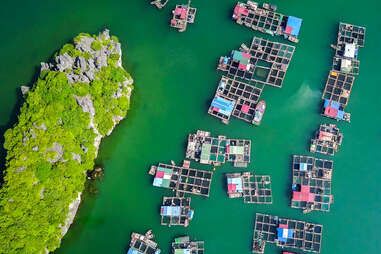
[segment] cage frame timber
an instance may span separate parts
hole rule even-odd
[[[227,192],[229,198],[243,198],[244,203],[259,204],[272,204],[272,198],[271,177],[268,175],[256,175],[251,172],[236,172],[234,173],[226,173],[225,176],[227,181],[227,185],[229,185],[229,179],[237,178],[241,179],[242,187],[242,192],[236,191],[229,193],[229,187]]]
[[[357,44],[360,47],[364,47],[365,43],[366,27],[354,25],[348,23],[340,22],[339,25],[337,40],[337,45],[348,43],[350,44],[353,43]]]
[[[275,243],[277,247],[286,248],[292,248],[310,252],[320,253],[322,237],[323,225],[311,223],[308,222],[284,218],[280,218],[276,216],[266,214],[256,213],[254,231],[252,245],[252,253],[264,253],[266,243]],[[285,242],[278,241],[277,237],[277,232],[279,225],[287,225],[287,229],[291,229],[295,232],[292,237]]]
[[[212,179],[213,179],[213,172],[211,171],[204,170],[187,167],[168,164],[163,163],[159,163],[158,166],[152,165],[149,172],[155,174],[159,170],[163,169],[165,173],[167,170],[169,175],[170,173],[170,177],[168,186],[161,186],[155,185],[155,179],[153,185],[157,187],[167,188],[173,190],[177,196],[182,197],[186,194],[191,194],[209,197]]]
[[[186,158],[194,160],[202,164],[211,164],[215,166],[219,166],[226,162],[232,162],[234,167],[247,167],[250,162],[251,154],[251,141],[244,139],[232,139],[225,136],[212,137],[210,132],[199,130],[197,132],[188,135],[188,141],[186,153]],[[234,154],[229,151],[235,147],[242,147],[243,151],[243,154]],[[203,154],[209,158],[202,158]],[[204,149],[204,152],[201,150]]]
[[[181,239],[181,242],[178,243],[174,242],[173,241],[171,245],[172,249],[172,253],[175,254],[175,251],[179,249],[182,250],[190,250],[190,253],[193,254],[204,254],[205,252],[205,250],[204,241],[191,241],[189,237],[190,236],[181,236],[183,237],[179,237],[175,238],[175,241],[178,239]]]
[[[329,212],[333,202],[332,185],[333,161],[324,159],[316,158],[311,156],[293,155],[292,160],[292,191],[300,190],[302,185],[304,186],[308,186],[309,190],[314,196],[314,201],[295,201],[291,197],[291,208],[303,209],[303,213],[308,213],[312,211],[318,211]],[[301,165],[302,163],[306,165],[305,169],[301,169]]]
[[[321,124],[318,129],[314,134],[313,138],[311,139],[310,150],[311,153],[319,153],[327,155],[334,156],[336,151],[337,152],[338,152],[343,140],[343,134],[341,133],[339,128],[334,124]],[[330,140],[326,139],[327,138],[320,137],[320,134],[327,135]]]
[[[160,214],[161,218],[161,225],[172,227],[170,226],[182,226],[187,227],[189,223],[192,219],[192,216],[190,219],[190,213],[194,213],[194,210],[191,209],[191,198],[189,197],[167,196],[164,196],[162,202]],[[164,206],[169,207],[180,207],[180,215],[164,215],[162,214],[162,210]]]
[[[270,86],[281,88],[289,66],[291,62],[295,49],[295,46],[283,43],[275,42],[258,37],[253,37],[253,38],[250,48],[245,45],[238,50],[232,50],[230,58],[225,56],[221,57],[217,66],[217,69],[227,73],[226,76],[232,79],[244,82],[258,81]],[[246,69],[242,69],[240,65],[241,60],[234,59],[234,54],[247,54],[247,62]],[[265,74],[264,75],[261,80],[259,77],[261,72]]]
[[[299,41],[298,37],[290,34],[286,34],[284,30],[286,26],[286,21],[289,17],[289,16],[276,12],[277,8],[275,5],[263,3],[261,8],[259,3],[252,1],[247,1],[247,3],[242,2],[238,2],[236,6],[243,8],[248,11],[248,15],[240,15],[238,18],[233,15],[233,19],[238,25],[243,25],[254,30],[273,36],[282,36],[292,42],[296,43],[300,42]]]
[[[326,100],[335,101],[339,103],[343,108],[347,106],[353,86],[355,79],[355,77],[349,74],[338,72],[331,70],[328,75],[328,76],[322,96],[322,100]]]
[[[156,252],[157,250],[159,254],[160,253],[160,249],[158,249],[157,244],[157,243],[152,240],[154,237],[151,230],[148,230],[144,235],[134,232],[131,233],[131,238],[129,247],[132,249],[139,251],[140,253],[147,254],[158,253]]]
[[[229,124],[230,117],[232,116],[238,119],[251,123],[253,122],[255,114],[255,110],[265,85],[263,82],[258,81],[254,81],[247,83],[232,79],[228,77],[223,75],[216,90],[214,98],[220,97],[226,100],[234,102],[234,107],[232,113],[228,116],[225,115],[214,109],[215,108],[211,105],[208,110],[208,114],[209,114],[218,118],[224,123]],[[247,112],[242,110],[243,105],[246,105],[248,108]]]

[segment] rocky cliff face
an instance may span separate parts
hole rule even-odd
[[[58,52],[50,63],[41,63],[41,72],[36,84],[31,88],[22,86],[22,92],[26,100],[21,109],[18,122],[14,127],[6,131],[4,146],[7,151],[6,173],[4,183],[0,192],[0,253],[47,253],[59,247],[61,239],[67,232],[74,219],[80,203],[87,170],[92,170],[102,138],[111,134],[115,126],[126,116],[129,106],[133,80],[123,68],[121,46],[117,38],[109,35],[109,31],[105,30],[97,36],[81,34],[75,38],[73,43],[67,44]]]

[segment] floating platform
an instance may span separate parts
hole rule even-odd
[[[322,124],[319,128],[315,133],[314,137],[311,139],[310,152],[313,153],[317,152],[320,153],[333,156],[335,152],[338,152],[339,147],[342,143],[343,135],[337,126],[333,124]]]
[[[229,198],[243,198],[244,202],[245,203],[268,204],[272,204],[271,177],[267,175],[255,175],[250,172],[244,172],[240,173],[230,173],[226,174],[227,184],[227,191]]]
[[[263,82],[254,81],[249,84],[232,79],[222,75],[222,77],[217,88],[215,96],[209,108],[208,113],[222,120],[222,122],[228,124],[231,116],[232,116],[250,123],[254,123],[253,122],[255,115],[255,110],[257,105],[263,89],[265,85]]]
[[[153,183],[153,186],[166,188],[171,189],[176,192],[176,195],[180,196],[184,196],[185,193],[199,195],[209,197],[211,181],[212,181],[213,172],[209,171],[194,169],[187,167],[182,167],[174,165],[159,163],[158,166],[151,166],[150,173],[154,173],[155,175]]]
[[[282,14],[276,12],[277,6],[275,5],[264,3],[261,8],[258,3],[253,1],[247,1],[247,3],[238,2],[234,9],[232,19],[236,21],[236,23],[253,29],[253,30],[268,34],[273,36],[276,35],[282,36],[292,42],[296,43],[299,41],[298,37],[302,23],[302,19],[296,17],[290,16],[286,16]]]
[[[302,209],[304,214],[314,210],[328,212],[333,201],[333,196],[331,192],[331,182],[333,167],[333,161],[331,160],[318,159],[310,156],[303,156],[293,155],[293,171],[292,188],[293,194],[291,202],[291,207],[294,208]]]
[[[344,112],[344,107],[340,105],[340,103],[336,101],[330,100],[324,100],[323,109],[321,115],[326,117],[329,118],[339,121],[343,120],[344,121],[350,122],[351,118],[351,114],[347,112]]]
[[[344,44],[350,44],[354,43],[360,47],[364,47],[365,43],[365,40],[366,28],[364,27],[351,24],[340,22],[339,27],[337,39],[337,45]]]
[[[318,224],[309,223],[307,222],[283,218],[275,216],[257,213],[255,222],[253,242],[252,253],[264,253],[265,246],[267,242],[274,243],[279,247],[286,248],[294,248],[309,252],[314,252],[319,253],[321,248],[322,234],[323,226]]]
[[[175,254],[203,254],[205,253],[204,246],[204,241],[191,241],[189,237],[190,236],[185,236],[176,238],[172,244],[172,253]]]
[[[324,100],[334,101],[339,103],[343,107],[347,106],[352,89],[354,83],[355,77],[349,74],[341,73],[337,72],[333,70],[329,73],[323,93],[322,98]]]
[[[158,9],[162,9],[169,1],[170,0],[153,0],[155,1],[151,1],[151,4],[156,6]]]
[[[179,32],[183,32],[186,30],[188,22],[189,23],[194,23],[195,17],[197,10],[198,9],[190,7],[190,5],[191,1],[189,0],[187,5],[176,5],[176,9],[172,11],[173,15],[173,16],[170,22],[170,26],[174,28],[178,29]]]
[[[191,201],[191,197],[163,197],[163,201],[162,205],[160,209],[161,221],[161,225],[172,226],[181,226],[188,227],[189,223],[193,218],[194,212],[190,207]]]
[[[247,83],[254,81],[263,83],[267,85],[278,87],[282,87],[283,81],[296,47],[290,45],[269,41],[258,37],[254,37],[250,48],[244,46],[239,50],[233,50],[230,56],[221,57],[219,61],[217,69],[227,73],[227,75],[230,79],[237,80]]]
[[[128,254],[160,254],[161,250],[157,248],[157,243],[151,240],[155,237],[150,229],[145,235],[142,235],[138,233],[133,232],[131,235],[130,247],[127,253]]]
[[[247,167],[250,162],[251,150],[251,141],[242,139],[229,139],[225,136],[211,137],[211,133],[209,132],[199,130],[194,134],[189,134],[188,138],[188,142],[186,154],[186,158],[194,160],[203,164],[212,164],[215,166],[219,166],[227,161],[232,162],[234,167]]]

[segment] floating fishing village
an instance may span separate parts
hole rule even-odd
[[[258,175],[249,170],[239,172],[239,168],[247,168],[252,160],[253,149],[251,140],[234,138],[223,135],[213,136],[210,131],[199,130],[188,135],[183,165],[179,166],[172,160],[170,164],[160,163],[150,166],[149,175],[153,176],[152,186],[173,190],[173,196],[163,196],[158,212],[161,218],[160,224],[167,227],[176,226],[187,227],[194,218],[195,211],[191,206],[191,194],[206,198],[210,198],[213,174],[217,167],[226,163],[236,169],[224,174],[226,184],[224,188],[229,199],[242,199],[244,204],[255,204],[270,205],[274,203],[270,174]],[[229,124],[231,116],[257,126],[261,125],[267,104],[261,97],[265,86],[282,88],[286,74],[295,52],[295,46],[253,36],[250,46],[242,43],[238,49],[234,50],[227,56],[220,56],[216,70],[223,72],[208,110],[208,114],[221,120],[225,124]],[[312,135],[308,151],[316,156],[302,155],[291,155],[292,174],[290,194],[290,207],[298,209],[305,215],[313,211],[329,212],[333,203],[332,181],[334,161],[319,156],[335,156],[343,142],[343,135],[339,127],[331,123],[321,123]],[[365,27],[339,22],[336,44],[330,44],[335,51],[330,71],[322,93],[322,116],[339,121],[351,122],[351,114],[345,111],[360,64],[358,57],[359,48],[364,47],[365,41]],[[256,253],[265,253],[266,243],[272,243],[283,249],[294,249],[302,251],[320,253],[322,247],[323,225],[304,221],[265,214],[255,213],[251,252]],[[278,13],[276,5],[266,3],[260,4],[251,0],[245,3],[239,2],[233,8],[232,21],[256,31],[282,38],[294,43],[298,43],[303,19]],[[188,23],[194,23],[197,9],[192,7],[190,0],[185,4],[176,5],[169,25],[181,32],[186,31]],[[161,253],[153,239],[152,230],[143,235],[132,233],[129,254]],[[172,254],[205,254],[204,241],[191,241],[189,236],[178,236],[171,245]],[[203,165],[213,165],[213,170],[198,169],[198,166],[190,167],[191,160]],[[167,4],[168,0],[155,0],[150,3],[161,9]],[[283,251],[282,254],[290,254],[294,252]]]

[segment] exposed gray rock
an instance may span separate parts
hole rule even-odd
[[[69,212],[67,217],[63,226],[61,226],[62,230],[62,236],[64,236],[67,232],[70,226],[73,222],[75,217],[75,215],[79,207],[81,200],[81,192],[79,192],[77,198],[73,200],[73,201],[69,206]]]
[[[40,151],[39,150],[38,146],[34,146],[32,149],[32,150],[38,152],[36,151]]]
[[[72,159],[75,160],[77,160],[80,164],[81,162],[81,156],[80,155],[73,152],[72,153]]]
[[[47,63],[41,62],[41,64],[40,62],[41,66],[40,70],[41,72],[45,70],[49,70],[49,69],[53,68],[53,64],[49,63]]]
[[[44,194],[45,188],[42,188],[40,194],[40,198],[43,199],[44,198]]]
[[[15,170],[14,172],[17,173],[23,172],[26,168],[26,166],[24,166],[20,167],[20,168]]]
[[[81,148],[84,152],[85,153],[87,153],[88,149],[89,148],[87,148],[81,144],[80,146]]]
[[[82,52],[86,52],[93,53],[94,51],[91,47],[92,44],[95,39],[94,38],[90,38],[85,36],[82,36],[81,40],[75,45],[75,49],[76,49]]]
[[[72,69],[73,67],[74,62],[74,58],[70,56],[66,53],[65,53],[62,55],[56,56],[55,60],[57,64],[56,65],[57,70],[61,72],[63,72],[67,69]]]
[[[90,81],[87,76],[74,74],[75,73],[66,73],[67,78],[70,84],[75,84],[73,83],[80,82],[89,83]]]
[[[54,142],[52,147],[46,149],[47,152],[51,152],[52,151],[56,152],[56,156],[52,159],[53,158],[48,158],[47,161],[51,163],[55,163],[62,158],[64,150],[62,145],[56,142]]]
[[[87,64],[85,58],[81,56],[80,56],[75,59],[75,61],[74,68],[78,70],[81,70],[82,72],[86,71],[87,67]]]
[[[36,129],[41,130],[42,130],[46,131],[47,129],[47,128],[43,122],[39,127],[38,125],[37,127],[36,122],[34,122],[33,125]]]
[[[30,88],[27,86],[21,86],[21,91],[23,95],[25,95],[29,92]]]
[[[83,112],[86,112],[90,114],[90,118],[92,119],[95,115],[95,109],[93,105],[93,101],[91,100],[91,96],[92,95],[88,94],[85,96],[78,96],[74,95],[75,98],[79,106],[81,106]]]

